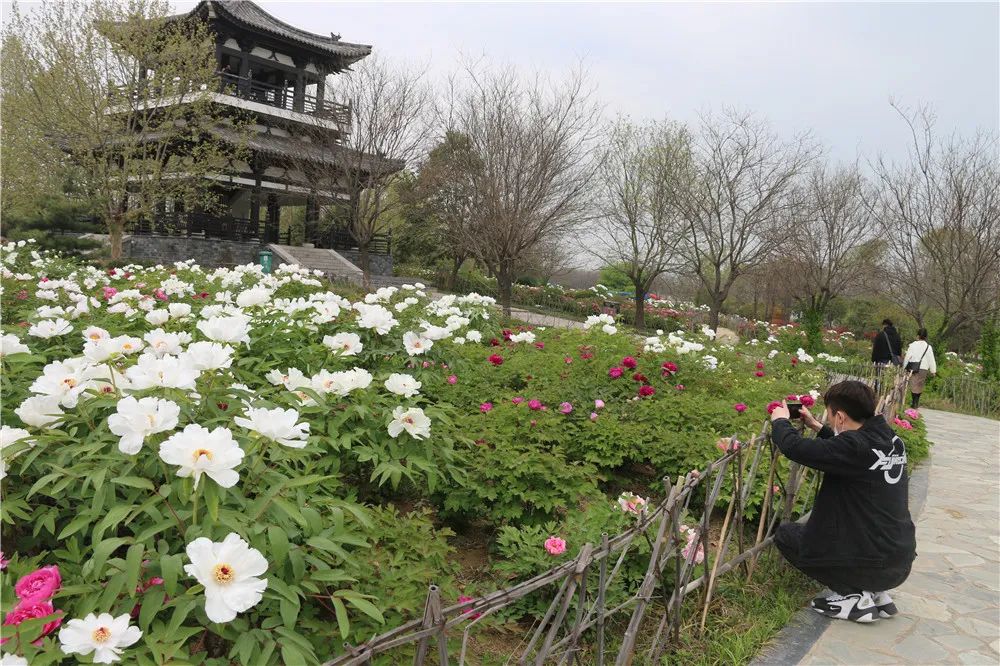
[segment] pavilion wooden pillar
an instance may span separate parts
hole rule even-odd
[[[306,198],[305,213],[305,238],[306,242],[317,243],[318,239],[319,208],[317,200],[314,194],[310,193]]]
[[[317,83],[316,106],[316,113],[318,114],[322,113],[325,102],[325,86],[326,78],[325,71],[320,71],[319,78]]]
[[[296,75],[294,88],[293,107],[293,111],[304,112],[305,80],[303,72],[299,70]]]
[[[280,242],[280,205],[276,194],[270,193],[267,195],[265,231],[265,239],[269,242]]]

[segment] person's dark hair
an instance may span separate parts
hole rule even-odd
[[[919,339],[923,340],[927,340],[928,332],[926,328],[919,328],[917,334]]]
[[[863,423],[874,416],[877,400],[875,393],[871,387],[861,381],[843,381],[829,387],[823,398],[825,404],[832,412],[839,411],[845,412],[852,420]]]
[[[883,319],[882,324],[884,326],[889,326],[889,327],[893,326],[893,322],[890,319],[886,318],[887,319]]]

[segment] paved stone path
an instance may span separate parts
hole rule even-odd
[[[928,492],[924,508],[916,519],[918,555],[909,578],[893,595],[901,614],[866,625],[833,620],[800,664],[956,664],[995,665],[1000,663],[1000,477],[1000,421],[922,409],[932,443]]]
[[[578,321],[547,314],[521,309],[514,307],[511,311],[512,317],[536,326],[544,326],[564,328],[583,328],[583,322]]]

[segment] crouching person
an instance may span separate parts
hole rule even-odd
[[[780,524],[775,536],[775,545],[791,565],[834,591],[833,595],[813,599],[812,608],[826,616],[858,622],[870,622],[897,614],[888,591],[900,585],[909,575],[915,552],[915,530],[908,508],[908,483],[905,445],[880,415],[875,415],[876,399],[874,391],[862,382],[846,381],[830,386],[824,397],[827,425],[823,425],[803,406],[800,413],[805,425],[819,434],[816,438],[803,438],[791,424],[789,410],[784,403],[772,412],[772,439],[784,455],[792,461],[825,473],[810,517],[805,524]]]

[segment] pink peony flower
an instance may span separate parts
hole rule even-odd
[[[772,492],[775,496],[776,495],[780,494],[780,487],[776,484],[772,486]]]
[[[569,402],[562,402],[559,407],[559,411],[563,414],[570,414],[573,410],[573,405]]]
[[[103,287],[103,295],[105,300],[109,300],[118,293],[117,289],[113,287]]]
[[[544,349],[544,342],[539,341],[539,342],[534,343],[534,346],[539,349]]]
[[[629,369],[635,369],[637,366],[637,362],[635,358],[630,356],[626,356],[621,360],[621,365]]]
[[[422,367],[426,369],[427,368],[431,366],[433,364],[429,361],[423,361],[422,363]]]
[[[724,453],[728,453],[732,451],[738,450],[741,446],[740,442],[731,440],[728,438],[720,438],[715,445]]]
[[[767,405],[766,410],[769,415],[773,412],[776,408],[781,406],[781,401],[772,401]]]
[[[651,386],[647,385],[644,385],[639,388],[638,392],[638,396],[643,397],[647,397],[651,396],[655,393],[655,389]]]
[[[2,570],[6,569],[8,562],[9,564],[9,559],[4,558],[4,555],[2,550],[0,550],[0,570]]]
[[[596,399],[594,402],[596,410],[597,409],[601,409],[605,407],[605,403],[604,401],[600,399]]]
[[[564,363],[567,364],[571,364],[573,361],[572,357],[566,356],[568,357],[564,357]]]
[[[449,375],[447,379],[448,384],[452,385],[456,384],[458,380],[456,375]]]
[[[556,556],[565,552],[566,548],[566,544],[565,540],[551,535],[544,543],[544,549],[551,555]]]
[[[61,586],[61,578],[58,567],[54,565],[43,567],[20,578],[15,585],[15,592],[19,599],[21,604],[30,604],[48,601]]]
[[[678,384],[673,387],[677,390],[681,391],[685,390],[685,386],[682,384]]]
[[[536,411],[543,409],[543,405],[541,401],[537,399],[532,399],[528,401],[528,406],[531,410]]]
[[[490,412],[493,408],[493,404],[490,402],[481,403],[479,408],[482,413],[486,413]]]
[[[463,611],[463,615],[469,615],[472,620],[477,619],[482,616],[482,612],[473,612],[471,607]],[[475,601],[475,598],[468,596],[464,595],[460,595],[457,599],[458,603],[462,604]]]
[[[512,398],[512,402],[514,405],[518,405],[524,402],[525,400],[526,399],[520,396],[516,396]]]
[[[678,370],[678,366],[674,363],[668,361],[663,363],[661,367],[663,375],[669,374],[671,375],[675,374]]]
[[[808,394],[803,395],[799,396],[799,400],[804,407],[809,408],[815,404],[815,400],[812,396]]]
[[[915,420],[920,419],[920,414],[918,410],[912,408],[905,410],[904,414],[910,419]]]
[[[610,378],[616,379],[621,377],[623,373],[623,368],[616,366],[609,369],[608,374]]]
[[[29,292],[26,290],[22,289],[17,292],[16,298],[19,300],[26,300],[29,296]]]
[[[16,626],[27,620],[45,618],[55,614],[55,609],[50,601],[30,602],[23,601],[17,605],[5,616],[3,624]],[[61,625],[62,619],[61,614],[43,626],[39,635],[31,641],[33,645],[39,646],[43,638]]]
[[[763,361],[758,361],[756,364],[756,369],[760,370],[764,370],[765,365]]]
[[[161,300],[168,300],[169,298],[165,292],[162,288],[157,288],[159,289],[154,290],[154,295],[156,299]]]
[[[894,424],[902,428],[907,430],[911,430],[913,426],[910,422],[904,419],[900,419],[899,417],[894,417]]]
[[[761,370],[757,370],[755,373],[755,376],[758,377],[763,377],[765,376],[765,372]]]
[[[592,421],[596,421],[598,417],[598,414],[595,412],[591,412],[590,415],[590,420]]]
[[[735,411],[739,413],[743,413],[747,409],[747,405],[743,403],[736,403],[734,406]]]
[[[493,354],[488,359],[491,364],[495,366],[499,366],[503,364],[504,360],[503,357],[497,354]]]

